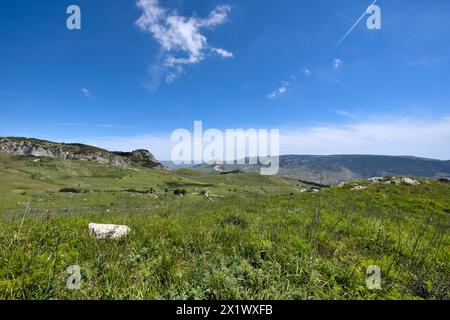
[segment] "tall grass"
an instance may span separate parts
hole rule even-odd
[[[19,205],[1,202],[0,243],[0,299],[405,299],[449,299],[449,219],[445,209],[450,207],[450,191],[448,186],[433,183],[413,192],[405,186],[370,186],[367,191],[353,192],[347,189],[331,189],[318,194],[304,194],[250,198],[237,193],[212,202],[201,196],[178,197],[173,195],[160,199],[153,199],[148,196],[126,192],[85,194],[27,194],[28,199]],[[124,224],[132,227],[132,234],[118,241],[96,239],[89,234],[86,226],[91,222]],[[370,291],[365,284],[366,270],[369,265],[378,265],[382,271],[382,290]],[[81,267],[82,285],[80,290],[66,289],[67,269],[71,264]]]

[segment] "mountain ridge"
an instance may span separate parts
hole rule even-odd
[[[363,155],[282,155],[280,158],[280,169],[278,175],[284,177],[320,183],[335,184],[355,180],[383,176],[411,176],[425,178],[446,178],[450,177],[450,161],[407,156]],[[217,171],[223,172],[239,170],[246,172],[255,172],[260,170],[261,165],[248,165],[228,164],[216,166],[216,164],[210,165],[204,164],[193,168],[197,170],[214,172]]]
[[[129,152],[116,152],[89,145],[78,143],[62,143],[32,138],[20,137],[0,137],[0,152],[18,156],[29,156],[53,158],[57,159],[80,160],[91,161],[120,167],[127,166],[139,166],[149,168],[163,168],[163,166],[148,150],[140,149]]]

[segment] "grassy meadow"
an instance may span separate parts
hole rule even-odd
[[[450,185],[429,179],[420,179],[420,186],[370,184],[363,181],[310,193],[299,192],[304,187],[299,183],[277,177],[264,177],[257,174],[208,174],[185,169],[174,172],[134,168],[118,168],[87,162],[0,155],[0,299],[448,299],[450,295]],[[131,234],[119,240],[98,240],[88,233],[88,224],[92,222],[128,225],[132,230]],[[382,273],[381,290],[369,290],[366,285],[366,269],[372,265],[378,266]],[[82,278],[80,290],[69,290],[66,286],[68,266],[80,266]],[[350,190],[356,184],[368,188],[360,191]]]

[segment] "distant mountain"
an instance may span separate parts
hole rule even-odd
[[[280,166],[279,175],[291,178],[329,184],[333,184],[345,181],[372,178],[370,177],[395,175],[402,176],[411,176],[429,178],[435,178],[450,177],[450,161],[445,161],[407,156],[386,156],[364,155],[337,155],[325,156],[303,155],[285,155],[280,157]],[[203,171],[213,171],[224,172],[238,170],[246,172],[252,172],[259,171],[260,165],[207,165],[205,164],[194,168]]]
[[[162,164],[163,165],[170,170],[174,170],[185,169],[191,168],[195,166],[194,164],[178,165],[173,163],[175,162],[172,161],[160,161]]]
[[[344,181],[363,179],[379,176],[409,176],[429,178],[450,178],[450,161],[445,161],[407,156],[344,155],[319,156],[309,155],[285,155],[280,157],[280,165],[279,176],[325,184],[334,184]],[[112,152],[92,146],[81,144],[68,144],[28,138],[6,137],[0,138],[0,152],[21,156],[31,156],[90,161],[117,166],[137,166],[151,168],[162,168],[163,164],[158,161],[148,150],[136,150],[132,152]],[[261,165],[226,165],[204,164],[195,166],[181,166],[205,172],[215,172],[219,174],[247,172],[259,172]],[[182,168],[167,162],[163,163],[171,169],[177,169]]]
[[[9,137],[0,137],[0,152],[20,156],[30,156],[54,158],[74,160],[83,160],[90,161],[117,166],[122,166],[133,165],[150,168],[163,168],[162,164],[156,160],[154,156],[147,150],[136,150],[132,152],[112,152],[92,146],[81,144],[73,144],[59,143],[36,139],[29,138]]]

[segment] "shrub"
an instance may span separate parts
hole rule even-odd
[[[177,189],[175,190],[174,191],[174,195],[181,196],[185,196],[187,193],[186,189]]]
[[[242,218],[238,216],[232,215],[231,215],[220,221],[221,226],[230,225],[234,225],[243,229],[247,228],[248,225],[246,221]]]
[[[63,188],[58,191],[61,193],[81,193],[81,190],[73,188]]]

